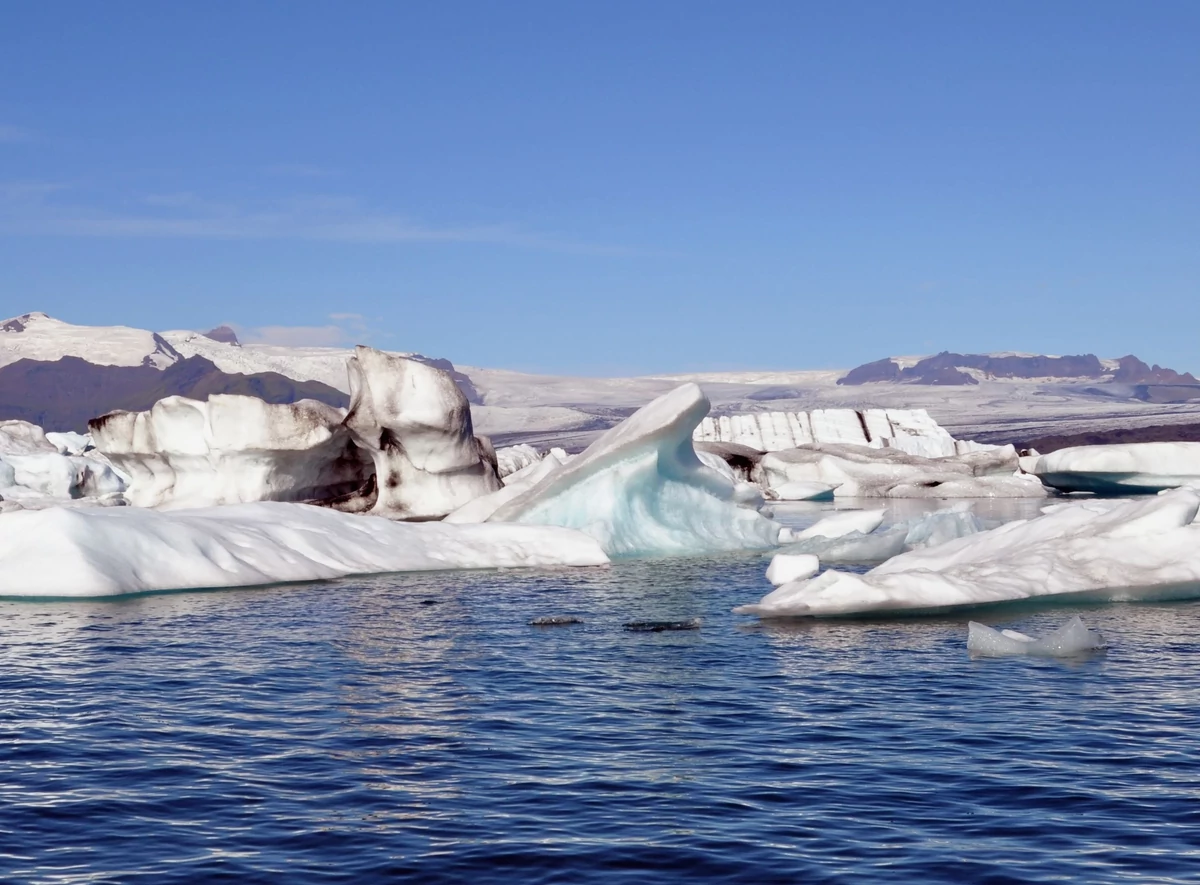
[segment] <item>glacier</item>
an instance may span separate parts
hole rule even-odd
[[[689,382],[658,398],[604,434],[567,464],[560,465],[492,513],[490,521],[567,526],[595,537],[610,556],[686,554],[745,549],[769,549],[777,545],[782,526],[739,504],[740,485],[700,460],[692,444],[692,431],[709,410],[709,401],[697,385]]]
[[[445,569],[604,565],[609,560],[592,537],[565,528],[515,525],[450,526],[437,523],[404,523],[301,504],[261,502],[200,509],[164,511],[135,508],[85,509],[58,508],[5,514],[0,535],[0,595],[8,597],[98,597],[153,591],[246,586],[329,579],[351,575]]]
[[[1191,484],[1200,485],[1200,442],[1149,442],[1143,443],[1079,446],[1061,449],[1039,457],[1031,470],[1048,486],[1064,491],[1081,491],[1113,495],[1154,492]]]
[[[1200,492],[1183,487],[1152,498],[1121,501],[1090,499],[1050,506],[1037,518],[1012,522],[935,546],[902,553],[862,575],[829,570],[814,578],[785,584],[754,604],[737,607],[736,612],[764,617],[833,616],[864,613],[931,611],[1045,598],[1097,601],[1200,598],[1200,523],[1196,523]]]

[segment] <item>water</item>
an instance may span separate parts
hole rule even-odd
[[[765,592],[765,556],[632,562],[605,569],[405,576],[262,589],[158,595],[105,602],[0,602],[0,880],[19,882],[357,882],[377,880],[518,882],[751,881],[822,882],[1183,882],[1200,880],[1200,643],[1200,604],[1113,606],[1080,611],[1113,645],[1106,655],[1078,661],[971,660],[965,651],[966,619],[761,623],[728,612]],[[1059,626],[1076,608],[988,613],[987,621],[1038,635]],[[626,632],[628,621],[702,619],[698,631]],[[527,621],[550,615],[578,617],[577,625],[533,628]]]

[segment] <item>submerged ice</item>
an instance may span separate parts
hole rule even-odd
[[[969,622],[967,647],[970,654],[981,657],[1027,656],[1034,657],[1068,657],[1091,653],[1106,648],[1102,635],[1087,628],[1078,615],[1074,617],[1056,631],[1040,639],[1013,630],[997,630],[974,621]]]

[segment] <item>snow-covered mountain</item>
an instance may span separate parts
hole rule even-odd
[[[756,412],[798,412],[816,409],[923,409],[956,437],[994,442],[1024,442],[1052,435],[1103,432],[1200,423],[1200,384],[1190,375],[1146,364],[1136,358],[1060,357],[1007,353],[977,355],[943,354],[932,357],[892,357],[848,371],[815,370],[700,373],[620,378],[550,376],[454,365],[415,354],[406,355],[450,371],[472,404],[475,429],[503,445],[518,442],[579,447],[641,406],[688,380],[701,384],[717,416]],[[154,332],[124,327],[77,327],[37,312],[0,322],[0,418],[22,418],[55,430],[82,429],[88,418],[117,408],[143,410],[165,395],[182,394],[205,400],[212,393],[249,393],[274,403],[310,398],[343,407],[348,400],[347,348],[240,344],[231,330]]]

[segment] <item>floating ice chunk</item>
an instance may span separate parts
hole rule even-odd
[[[197,507],[268,500],[299,501],[331,498],[356,491],[372,473],[371,461],[359,452],[342,423],[343,411],[309,399],[292,404],[269,404],[255,397],[236,395],[214,395],[204,402],[177,396],[163,398],[146,412],[113,412],[88,423],[99,452],[132,479],[127,494],[132,505],[146,507]]]
[[[886,511],[882,509],[838,512],[821,520],[812,526],[796,534],[796,541],[814,537],[837,538],[855,532],[866,534],[872,532],[882,524]]]
[[[763,455],[754,468],[751,479],[771,489],[793,482],[819,482],[836,486],[836,497],[948,498],[1023,497],[1045,497],[1045,487],[1034,477],[1010,475],[1017,469],[1017,456],[1012,448],[932,459],[910,455],[893,448],[874,449],[864,446],[821,444]]]
[[[531,446],[526,444],[521,444],[514,446],[496,449],[498,475],[502,480],[506,477],[538,462],[543,456]]]
[[[1030,469],[1048,486],[1066,491],[1086,491],[1102,494],[1122,494],[1154,492],[1200,482],[1200,442],[1150,442],[1146,443],[1083,446],[1066,448],[1039,457]]]
[[[0,469],[0,484],[22,487],[36,495],[62,499],[71,499],[116,494],[125,490],[126,483],[108,464],[92,458],[61,455],[55,452],[42,452],[37,454],[1,456],[0,461],[8,464],[8,470]],[[4,497],[15,497],[11,488]]]
[[[433,522],[409,524],[299,504],[261,502],[193,510],[161,511],[127,508],[79,510],[62,508],[4,514],[0,542],[0,596],[106,596],[157,590],[243,586],[335,578],[346,575],[442,569],[604,564],[607,558],[593,538],[564,528],[511,525],[451,526]]]
[[[812,577],[820,570],[820,561],[817,555],[802,554],[777,553],[771,560],[766,573],[767,580],[774,586],[779,586],[783,584]]]
[[[822,616],[881,611],[936,610],[1053,596],[1095,600],[1176,599],[1200,597],[1200,523],[1195,522],[1200,504],[1200,492],[1180,488],[1165,495],[1117,503],[1091,500],[1051,509],[1037,518],[1008,523],[998,528],[962,537],[932,548],[913,550],[894,557],[862,576],[829,569],[812,580],[791,582],[754,605],[743,606],[735,611],[763,616]]]
[[[977,622],[969,621],[967,647],[970,655],[986,657],[1019,656],[1046,657],[1067,657],[1090,653],[1106,648],[1102,635],[1087,628],[1078,616],[1074,616],[1061,628],[1040,640],[1012,630],[999,631]]]
[[[701,462],[693,448],[690,435],[710,406],[697,384],[688,383],[659,398],[602,435],[589,448],[498,509],[489,520],[566,526],[582,530],[596,538],[610,555],[701,553],[714,550],[765,549],[776,545],[781,526],[737,504],[734,484],[725,476]]]
[[[496,456],[489,443],[474,436],[469,401],[447,371],[360,345],[348,362],[352,400],[344,422],[357,444],[374,458],[378,494],[370,512],[392,518],[440,518],[473,499],[502,488],[495,466]]]
[[[774,494],[774,499],[782,501],[819,501],[832,500],[837,486],[821,482],[810,482],[798,481],[796,482],[786,482],[770,489]]]

